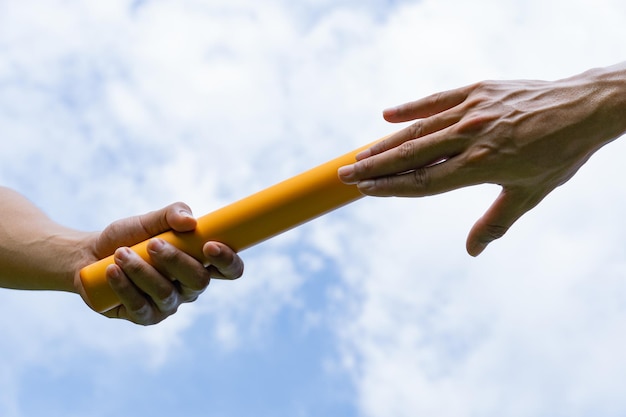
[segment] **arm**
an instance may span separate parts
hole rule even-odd
[[[150,243],[150,255],[157,267],[152,267],[130,251],[126,247],[167,230],[172,229],[183,232],[193,230],[196,222],[187,206],[181,203],[173,204],[163,209],[143,215],[117,221],[100,233],[90,233],[73,230],[55,223],[20,194],[7,188],[0,187],[0,287],[17,289],[66,291],[84,294],[78,273],[82,267],[115,252],[117,262],[107,270],[107,279],[122,301],[121,306],[104,314],[110,317],[123,318],[139,324],[154,324],[174,313],[180,304],[195,300],[209,284],[211,276],[233,279],[243,274],[243,263],[235,253],[224,245],[212,241],[204,245],[203,251],[212,264],[206,269],[200,262],[162,241],[154,240]]]
[[[571,178],[590,156],[603,146],[626,132],[626,62],[612,67],[592,70],[573,77],[553,82],[539,81],[487,81],[434,95],[384,111],[385,119],[392,122],[418,121],[358,155],[356,164],[340,168],[339,175],[342,182],[356,183],[363,194],[377,196],[427,196],[481,183],[499,184],[503,188],[498,198],[470,231],[467,242],[467,250],[472,257],[480,254],[490,242],[504,235],[515,221],[535,206],[551,191]]]

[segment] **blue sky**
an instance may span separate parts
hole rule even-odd
[[[97,316],[71,295],[0,290],[0,415],[8,417],[133,415],[238,416],[521,416],[623,416],[626,412],[626,341],[623,330],[626,326],[626,227],[622,227],[626,201],[617,179],[624,177],[622,158],[626,145],[619,140],[599,152],[570,182],[557,190],[475,260],[463,250],[467,231],[498,193],[497,187],[479,186],[425,199],[365,199],[241,253],[246,263],[245,277],[233,282],[213,282],[201,298],[158,326],[143,328]],[[381,120],[382,108],[480,80],[518,78],[555,79],[624,60],[626,6],[621,0],[439,1],[226,1],[0,1],[0,183],[18,189],[58,221],[81,230],[98,230],[115,219],[152,210],[178,200],[186,201],[199,216],[398,129]]]

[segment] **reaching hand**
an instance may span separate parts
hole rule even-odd
[[[418,121],[358,155],[356,164],[339,168],[339,178],[346,183],[356,183],[363,194],[377,196],[427,196],[481,183],[492,183],[502,185],[501,194],[470,231],[467,242],[467,250],[471,256],[479,255],[490,242],[504,235],[514,222],[537,204],[555,188],[570,179],[595,151],[626,131],[626,64],[609,68],[589,71],[581,75],[554,82],[536,81],[488,81],[437,94],[384,111],[385,119],[392,122]]]

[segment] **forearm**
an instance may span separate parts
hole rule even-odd
[[[0,186],[0,286],[6,288],[75,291],[73,283],[75,271],[81,259],[84,259],[83,252],[85,247],[84,242],[90,235],[61,226],[54,222],[25,198],[12,190]]]

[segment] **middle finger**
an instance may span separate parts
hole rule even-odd
[[[125,274],[139,290],[148,297],[161,312],[168,312],[175,311],[179,304],[178,290],[172,281],[161,274],[160,272],[129,248],[121,248],[116,251],[116,262],[121,267]]]
[[[429,166],[457,155],[463,151],[463,142],[456,140],[451,126],[424,137],[407,141],[395,147],[376,155],[360,160],[350,166],[340,168],[339,174],[342,181],[352,183],[384,176],[399,174]]]
[[[209,284],[211,276],[202,263],[190,255],[178,249],[162,239],[154,238],[148,244],[148,252],[157,270],[171,281],[176,281],[180,284],[179,292],[186,297],[184,301],[190,301],[186,298],[195,299]]]

